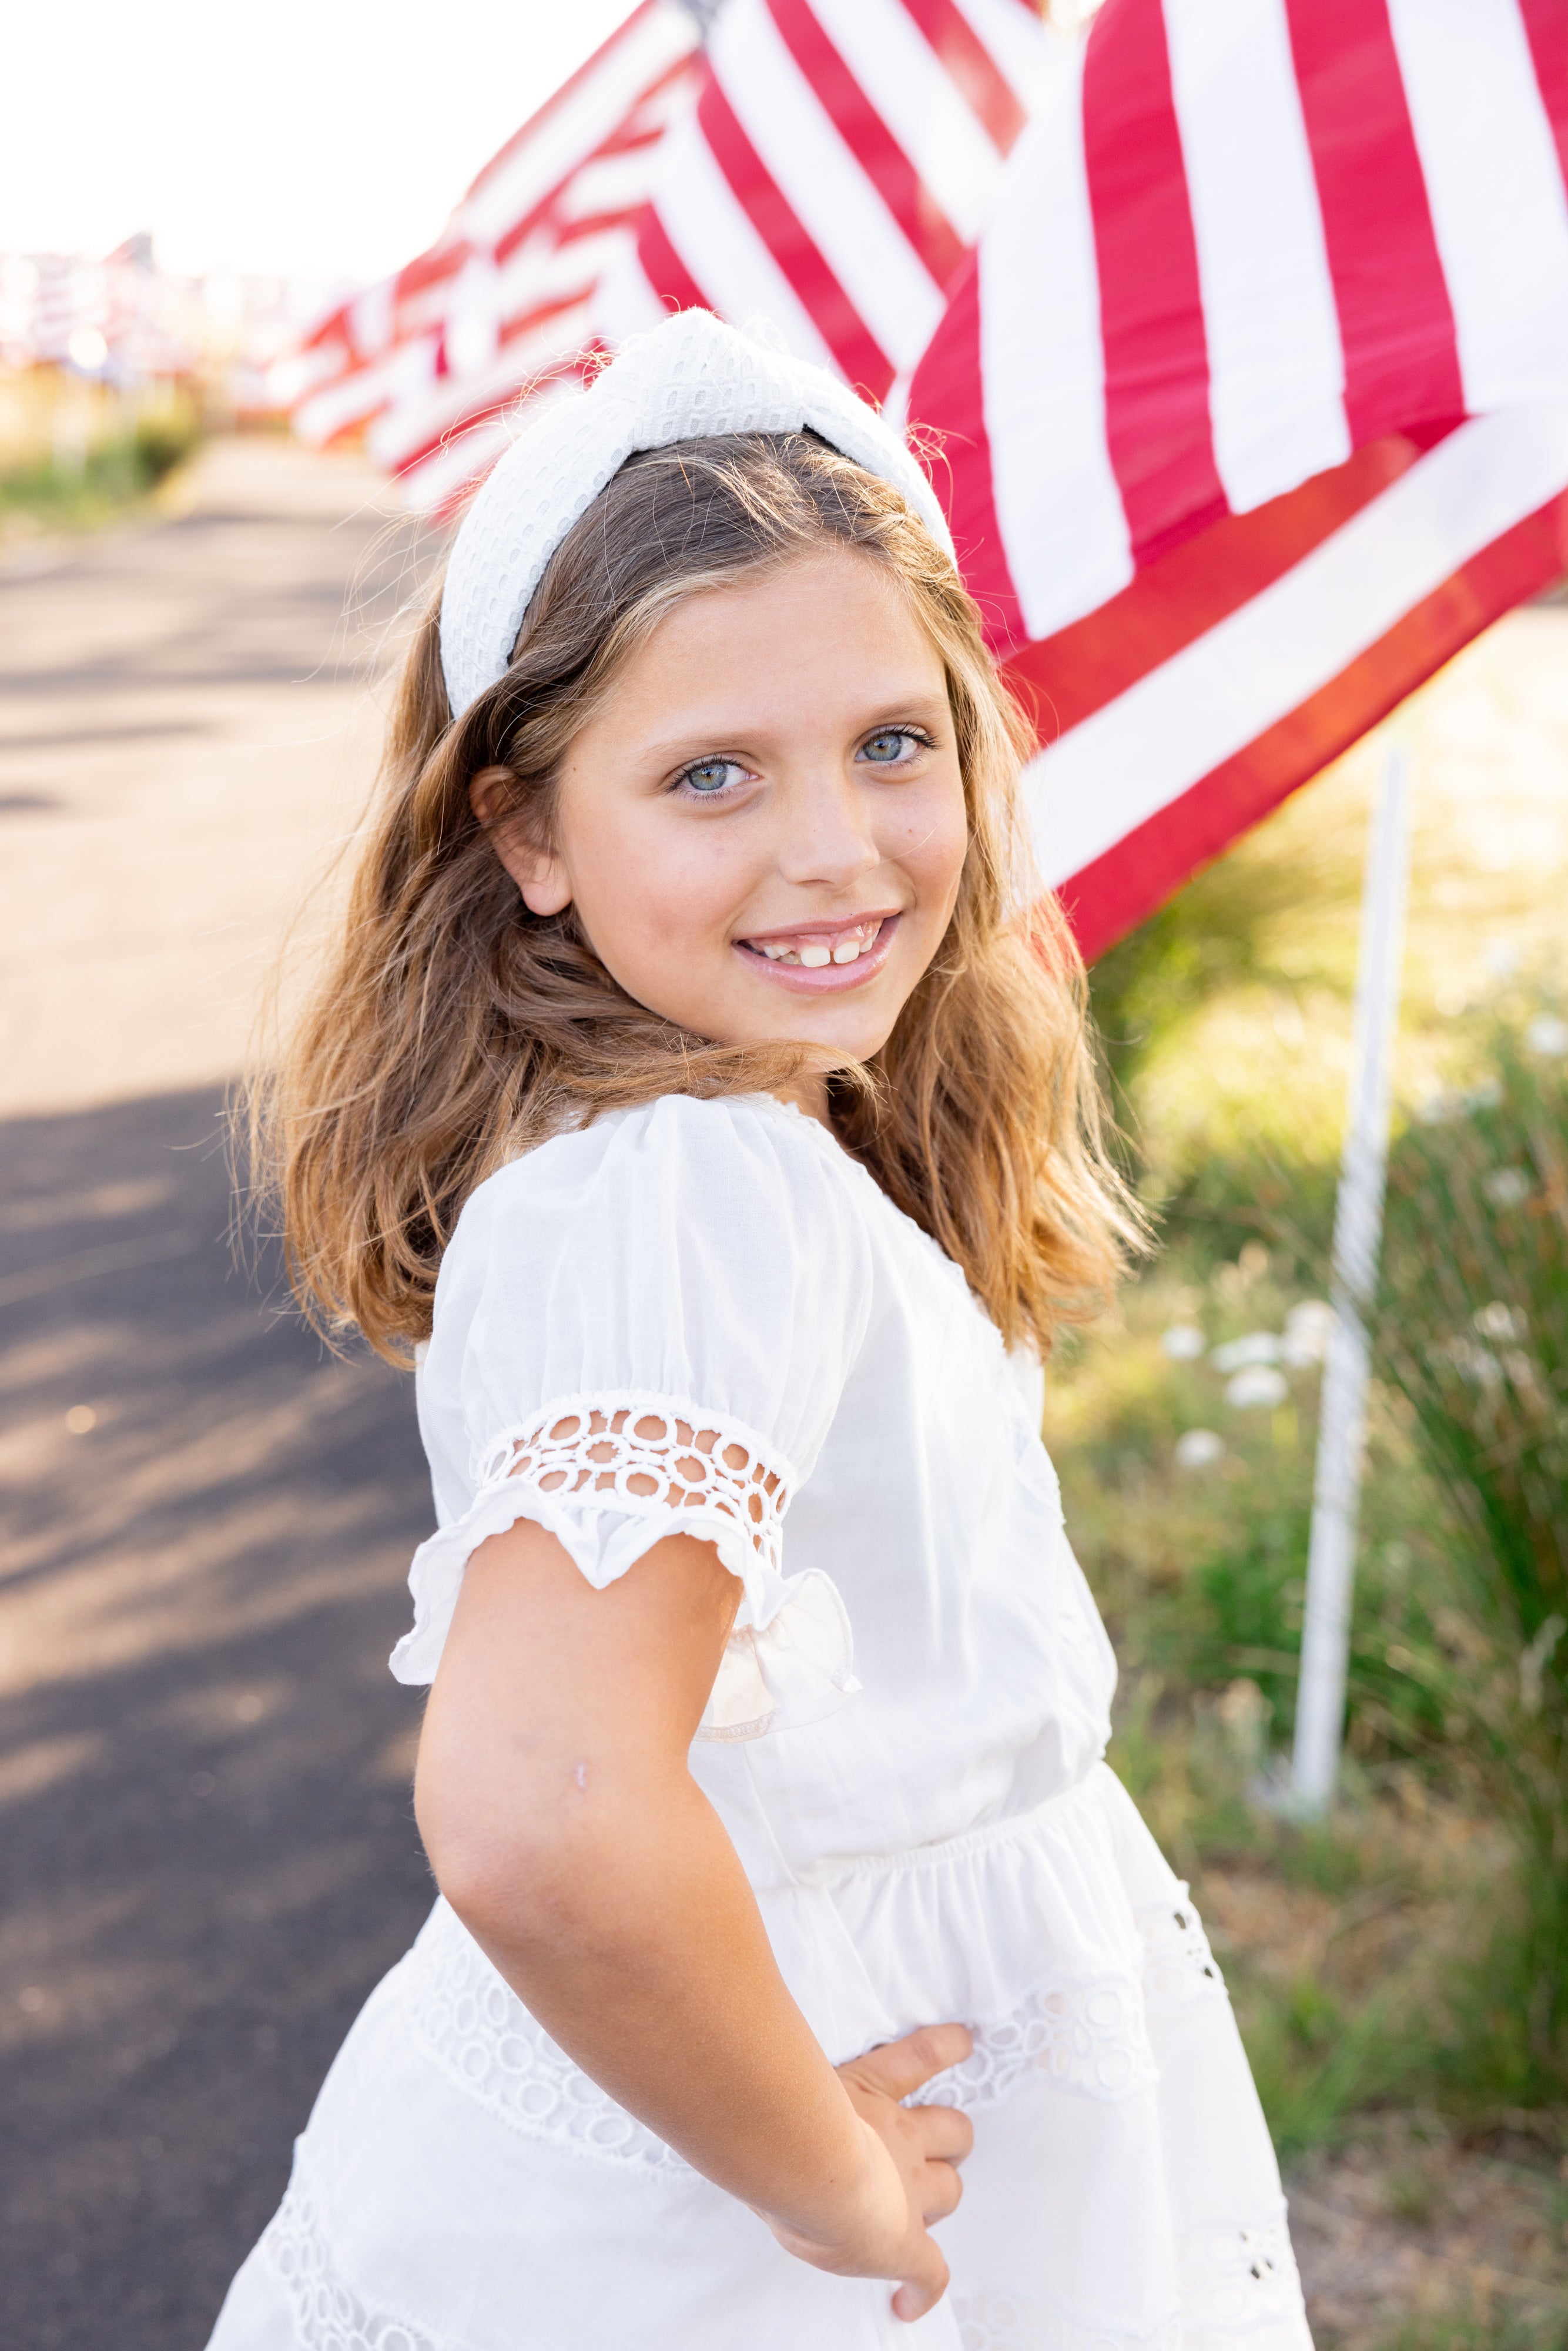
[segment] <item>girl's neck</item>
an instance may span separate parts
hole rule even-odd
[[[806,1071],[791,1082],[776,1089],[776,1098],[792,1106],[820,1124],[831,1134],[833,1130],[830,1113],[827,1074],[821,1071]]]

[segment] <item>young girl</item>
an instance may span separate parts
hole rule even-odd
[[[1021,724],[990,666],[928,482],[887,426],[832,380],[689,311],[624,350],[585,394],[532,421],[474,504],[402,679],[381,810],[340,944],[266,1105],[301,1293],[390,1354],[413,1350],[439,1530],[416,1553],[398,1677],[431,1685],[414,1801],[441,1898],[413,1948],[369,1998],[301,2137],[286,2199],[229,2292],[213,2351],[844,2351],[904,2341],[985,2351],[1301,2351],[1308,2339],[1273,2158],[1223,1988],[1195,1913],[1103,1757],[1114,1671],[1037,1433],[1051,1329],[1104,1293],[1134,1222],[1099,1148],[1080,965],[1027,865],[1017,826]]]

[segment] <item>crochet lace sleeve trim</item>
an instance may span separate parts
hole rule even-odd
[[[742,1599],[701,1737],[747,1737],[819,1719],[853,1694],[852,1638],[841,1599],[820,1570],[788,1578],[783,1572],[783,1518],[800,1477],[782,1453],[744,1423],[685,1398],[641,1391],[602,1391],[562,1396],[486,1440],[470,1463],[473,1500],[418,1548],[410,1570],[415,1622],[392,1654],[392,1671],[404,1683],[429,1683],[437,1669],[468,1560],[485,1541],[527,1518],[557,1538],[590,1584],[601,1591],[629,1571],[667,1533],[680,1531],[715,1545],[720,1562],[742,1584]]]
[[[476,1467],[480,1489],[517,1479],[567,1508],[595,1507],[641,1516],[695,1512],[729,1521],[768,1572],[781,1573],[782,1524],[794,1474],[754,1433],[737,1422],[685,1404],[645,1394],[620,1392],[565,1398],[494,1441]]]

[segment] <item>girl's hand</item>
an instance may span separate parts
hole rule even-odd
[[[808,2238],[777,2221],[769,2221],[780,2242],[796,2256],[837,2274],[892,2278],[900,2282],[891,2305],[897,2318],[914,2322],[936,2304],[949,2283],[947,2266],[926,2225],[953,2212],[963,2191],[956,2167],[971,2150],[974,2130],[964,2114],[944,2105],[905,2107],[899,2102],[971,2053],[972,2037],[963,2025],[946,2024],[924,2028],[837,2068],[865,2131],[866,2172],[853,2212],[846,2212],[842,2237]]]

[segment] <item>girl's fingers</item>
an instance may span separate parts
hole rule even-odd
[[[946,2023],[924,2027],[900,2039],[873,2050],[838,2071],[901,2101],[938,2074],[968,2057],[974,2044],[968,2030],[958,2023]]]
[[[936,2305],[946,2289],[949,2275],[946,2264],[934,2241],[925,2237],[922,2241],[922,2258],[911,2277],[900,2285],[892,2299],[892,2308],[895,2316],[906,2322],[916,2320]]]
[[[956,2210],[964,2193],[963,2183],[957,2171],[951,2162],[938,2161],[925,2165],[920,2190],[923,2201],[922,2219],[926,2225],[946,2218]]]
[[[926,2159],[954,2164],[961,2161],[972,2152],[974,2138],[973,2125],[960,2110],[939,2104],[907,2108],[911,2127]]]

